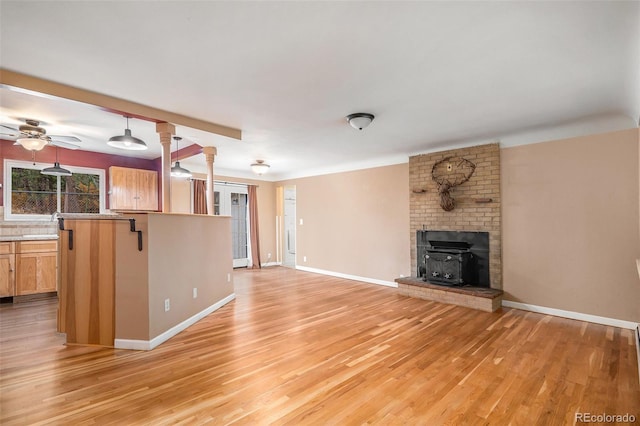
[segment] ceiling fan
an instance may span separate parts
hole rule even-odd
[[[16,139],[16,145],[22,145],[26,150],[39,151],[47,145],[51,145],[74,150],[80,147],[72,143],[81,143],[80,139],[74,136],[47,135],[45,129],[41,127],[39,120],[28,119],[24,119],[26,124],[20,125],[17,129],[9,126],[0,124],[0,127],[11,130],[12,133],[1,132],[0,136],[8,136],[9,138]]]

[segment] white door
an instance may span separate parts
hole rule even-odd
[[[284,192],[284,213],[283,258],[283,266],[295,267],[296,263],[296,188],[295,187],[285,187]]]
[[[214,215],[222,215],[231,216],[232,220],[233,267],[248,267],[249,250],[248,237],[249,232],[248,209],[248,191],[246,185],[222,184],[214,183]]]

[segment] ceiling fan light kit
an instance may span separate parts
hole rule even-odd
[[[32,151],[40,151],[49,143],[48,140],[35,137],[26,137],[22,138],[17,138],[16,143],[20,145],[25,149]]]
[[[264,163],[264,160],[256,160],[256,163],[251,164],[251,168],[254,173],[258,175],[261,175],[266,173],[269,171],[270,165]]]
[[[127,124],[124,135],[120,135],[111,137],[107,143],[108,145],[119,149],[132,150],[145,150],[148,148],[145,142],[138,138],[132,136],[132,134],[128,124],[129,117],[125,116]]]
[[[346,118],[349,124],[355,129],[362,130],[371,124],[371,123],[375,117],[373,114],[367,113],[354,113],[347,116]]]

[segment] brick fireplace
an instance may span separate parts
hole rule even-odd
[[[502,289],[501,240],[500,152],[498,143],[483,145],[414,156],[409,158],[410,212],[410,227],[412,272],[417,270],[416,230],[489,232],[489,250],[490,288]],[[456,207],[451,211],[444,211],[439,204],[440,199],[436,185],[431,178],[432,167],[438,161],[450,156],[462,157],[476,164],[476,169],[469,180],[452,191]]]
[[[409,159],[410,211],[411,261],[414,278],[397,280],[401,294],[449,303],[459,304],[484,310],[495,311],[500,305],[502,290],[501,237],[500,153],[499,144],[495,143],[414,156]],[[418,231],[455,231],[488,233],[489,246],[488,261],[488,285],[466,289],[462,287],[449,288],[422,282],[418,275]],[[461,157],[475,164],[475,170],[469,180],[454,188],[450,193],[456,202],[452,211],[445,211],[440,205],[440,197],[436,183],[432,179],[432,169],[435,164],[447,157]]]

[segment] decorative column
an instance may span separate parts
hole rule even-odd
[[[208,215],[214,215],[214,160],[217,153],[216,147],[206,146],[201,149],[205,155],[207,166],[207,184],[206,189],[207,207],[207,211]]]
[[[175,132],[175,126],[172,124],[163,122],[156,124],[156,131],[159,135],[162,147],[161,164],[162,207],[161,211],[167,213],[171,211],[171,193],[170,189],[171,185],[171,147],[172,137]]]

